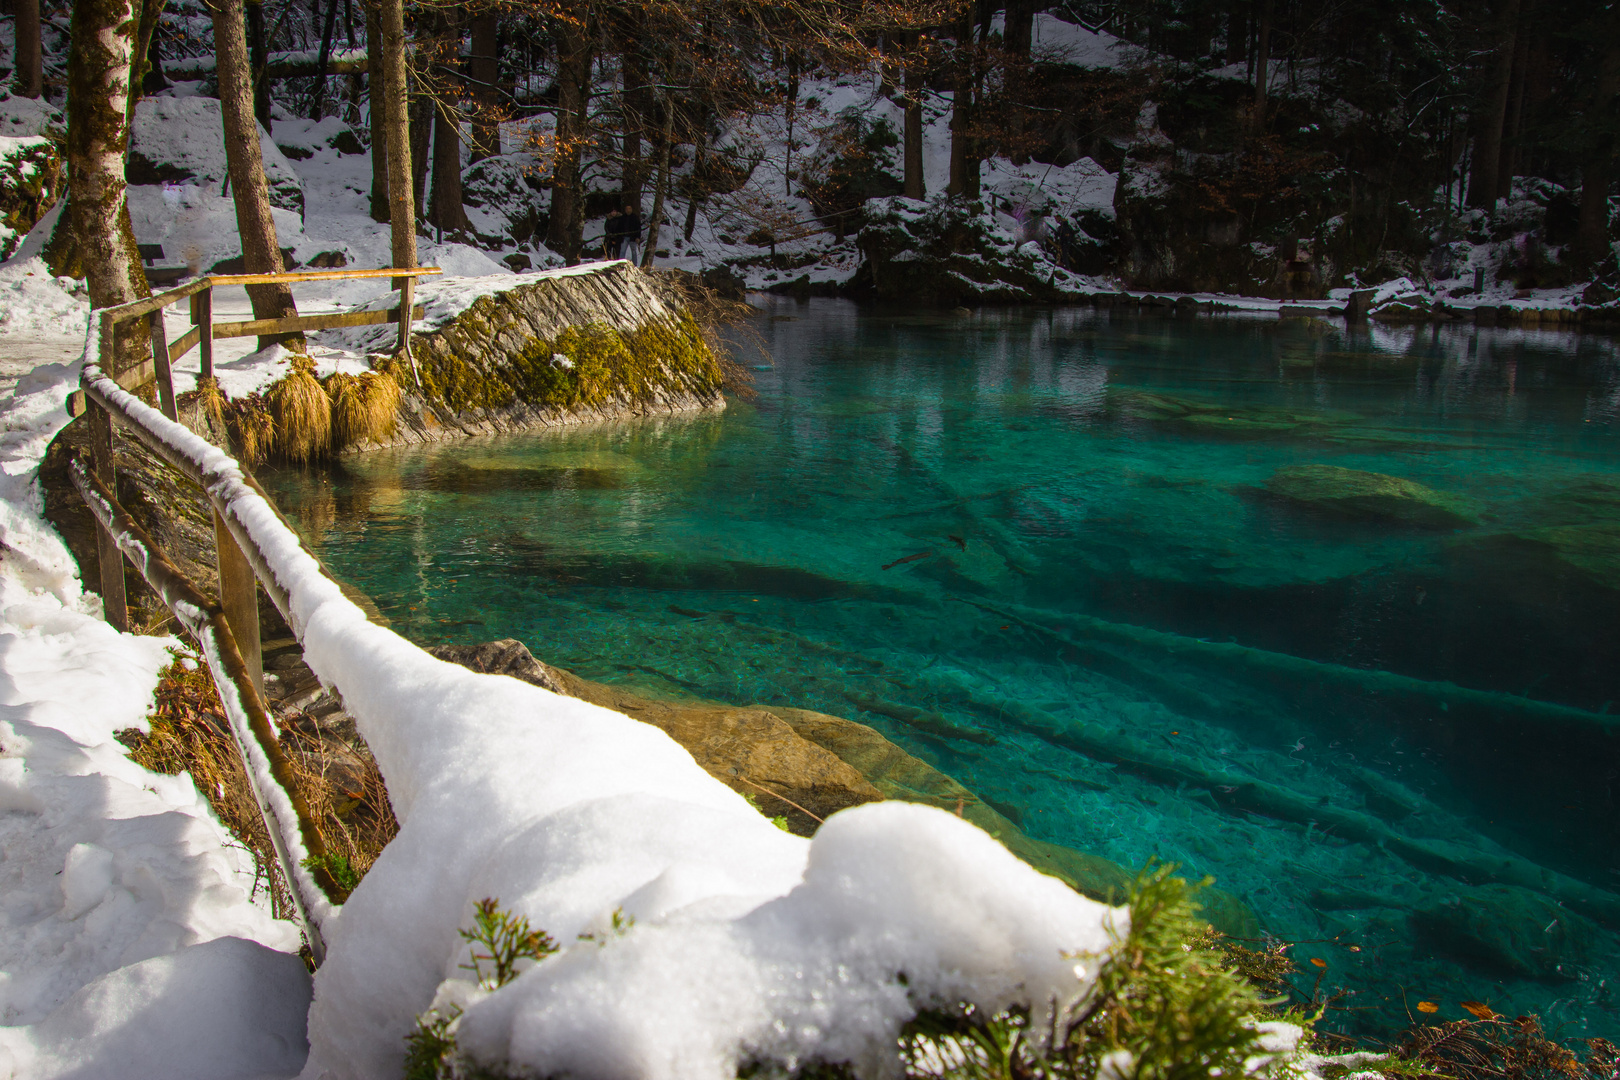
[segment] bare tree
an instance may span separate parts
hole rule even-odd
[[[39,0],[14,0],[14,25],[15,41],[12,89],[18,96],[36,99],[43,93],[42,76],[41,25]]]
[[[368,86],[371,162],[370,216],[377,222],[390,222],[389,166],[388,147],[389,140],[388,111],[383,62],[382,31],[377,6],[368,2],[365,7],[367,55],[367,82]]]
[[[581,182],[581,150],[589,137],[587,112],[594,55],[591,12],[583,3],[577,12],[571,12],[556,22],[558,94],[555,155],[552,171],[552,199],[546,244],[571,264],[579,262],[583,248],[584,203]]]
[[[71,47],[68,60],[68,116],[66,151],[69,169],[66,231],[59,227],[51,245],[63,253],[51,266],[58,273],[83,273],[94,307],[115,305],[150,295],[130,222],[124,166],[129,131],[124,103],[129,92],[135,21],[129,0],[76,0],[71,15]],[[125,324],[117,343],[120,364],[144,352],[149,340],[137,319]]]
[[[469,159],[473,162],[501,154],[500,111],[498,80],[499,76],[499,17],[493,10],[475,15],[470,24],[470,54],[467,60],[467,71],[474,106]]]
[[[1477,126],[1473,168],[1468,195],[1469,206],[1494,209],[1497,201],[1503,131],[1507,114],[1515,53],[1520,0],[1500,0],[1496,55],[1493,61],[1488,95],[1476,119]]]
[[[386,107],[386,120],[392,263],[397,268],[414,268],[417,264],[415,209],[409,131],[403,0],[379,0],[378,11],[382,42],[383,94]]]
[[[210,0],[227,165],[246,273],[282,273],[284,266],[271,209],[260,140],[260,128],[256,121],[242,0]],[[282,318],[298,314],[289,285],[283,283],[247,286],[255,318]],[[276,341],[302,348],[302,334],[261,338],[261,346]]]

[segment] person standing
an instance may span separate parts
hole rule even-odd
[[[641,257],[641,221],[638,209],[628,203],[619,219],[620,234],[622,241],[621,254],[634,264],[639,264]]]
[[[619,209],[615,208],[608,213],[604,223],[603,253],[605,260],[615,260],[619,258],[622,242],[621,215]]]

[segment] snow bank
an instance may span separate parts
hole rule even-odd
[[[45,1021],[30,1029],[0,1029],[0,1074],[39,1080],[60,1077],[78,1080],[257,1080],[294,1075],[305,1061],[304,1016],[309,1000],[309,979],[300,958],[236,938],[222,938],[125,967],[81,989]]]
[[[81,593],[74,562],[58,536],[41,518],[36,476],[46,446],[67,420],[62,401],[78,380],[78,364],[35,368],[0,409],[0,762],[0,1025],[0,1076],[263,1076],[296,1072],[305,1054],[297,1016],[309,987],[296,956],[297,932],[255,904],[252,858],[220,826],[188,777],[154,775],[128,759],[114,732],[143,725],[157,674],[175,640],[119,634],[100,619],[98,601]],[[83,331],[86,308],[32,260],[0,268],[0,289],[15,285],[21,311],[52,312]]]
[[[218,189],[227,176],[221,105],[215,98],[155,96],[140,99],[130,134],[130,171],[133,184],[178,183]],[[272,205],[301,214],[304,201],[301,178],[263,127],[258,125],[261,152]]]

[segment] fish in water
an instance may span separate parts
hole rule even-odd
[[[916,553],[903,557],[881,567],[882,570],[887,570],[893,567],[927,558],[935,553],[931,550]]]
[[[954,535],[948,535],[947,538],[959,546],[959,549],[965,552],[966,548],[966,543],[964,538]]]

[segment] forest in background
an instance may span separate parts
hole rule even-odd
[[[813,231],[853,237],[873,220],[873,199],[980,199],[982,161],[1066,165],[1086,157],[1120,178],[1112,206],[1075,214],[1059,258],[1078,274],[1114,275],[1131,286],[1296,295],[1407,276],[1455,277],[1463,243],[1502,245],[1493,276],[1531,290],[1600,279],[1587,302],[1608,302],[1620,280],[1611,241],[1620,62],[1620,6],[1570,0],[1071,0],[1051,7],[1040,1],[885,0],[880,3],[703,0],[417,3],[320,0],[258,3],[148,0],[129,9],[137,89],[154,94],[183,79],[224,100],[241,92],[273,138],[278,117],[341,117],[372,162],[371,217],[383,222],[404,211],[417,231],[495,247],[513,237],[479,237],[467,215],[467,178],[488,158],[525,159],[522,182],[543,194],[530,245],[573,263],[589,253],[586,223],[627,202],[691,239],[694,222],[712,201],[737,194],[768,157],[783,175],[783,194],[808,199],[814,219],[762,204],[742,239],[778,258],[777,244]],[[11,94],[63,98],[73,8],[46,0],[8,0],[13,28]],[[904,117],[897,125],[852,112],[816,117],[802,90],[812,79],[868,75]],[[1102,66],[1035,46],[1031,28],[1047,17],[1117,40],[1113,61]],[[948,123],[950,172],[941,191],[925,186],[923,133],[930,114]],[[742,124],[768,114],[787,135],[769,146],[735,137]],[[219,57],[219,21],[238,19],[245,35],[243,61]],[[409,165],[390,194],[390,126]],[[246,264],[267,263],[275,245],[243,238]]]

